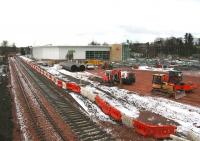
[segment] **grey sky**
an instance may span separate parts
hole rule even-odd
[[[199,29],[200,21],[199,17],[200,15],[200,2],[197,0],[3,0],[1,2],[0,15],[1,19],[0,26],[0,42],[3,40],[7,40],[10,42],[15,42],[19,46],[53,44],[62,45],[75,45],[79,44],[83,45],[88,44],[92,39],[99,42],[118,43],[122,42],[128,39],[134,41],[139,41],[143,42],[152,41],[157,37],[182,36],[186,32],[194,33],[195,37],[200,38],[200,27]]]

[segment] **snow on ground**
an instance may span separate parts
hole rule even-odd
[[[200,108],[184,104],[179,103],[174,101],[162,98],[153,97],[147,96],[140,96],[135,93],[130,94],[128,90],[120,89],[116,87],[98,86],[102,89],[109,92],[117,98],[126,99],[128,100],[126,101],[130,104],[136,105],[137,108],[143,108],[147,110],[165,117],[174,121],[178,122],[181,125],[178,127],[178,131],[187,134],[189,130],[193,130],[200,138]]]
[[[153,71],[166,72],[173,70],[175,69],[171,68],[157,68],[146,66],[139,66],[138,70],[144,70]]]
[[[124,114],[126,114],[126,115],[131,117],[136,118],[139,116],[139,110],[134,106],[130,104],[126,103],[122,102],[124,101],[119,101],[118,99],[111,97],[103,92],[99,90],[98,91],[95,87],[91,86],[86,86],[86,89],[90,89],[88,90],[95,92],[93,93],[98,93],[100,97],[112,106],[119,110],[120,111]]]
[[[91,90],[95,92],[95,91],[100,94],[103,99],[111,105],[117,109],[121,111],[125,114],[131,117],[137,118],[139,116],[139,112],[136,107],[133,106],[128,104],[123,104],[117,100],[113,98],[107,96],[109,95],[105,94],[102,92],[93,87],[87,86],[86,88]],[[61,70],[57,70],[56,75],[59,72],[63,74],[69,75],[78,79],[83,79],[81,80],[89,81],[88,77],[89,78],[92,74],[83,72],[74,72],[74,73],[67,71],[63,69],[59,69]],[[92,81],[89,82],[93,82],[92,83],[97,85],[97,83],[95,83]]]
[[[99,83],[94,82],[88,79],[91,74],[92,76],[92,74],[84,72],[77,72],[73,73],[62,69],[59,69],[55,67],[51,67],[46,70],[51,73],[57,75],[61,77],[64,76],[60,74],[60,73],[72,76],[73,77],[87,81],[92,82],[93,86],[94,87],[99,87],[99,88],[112,94],[115,98],[111,98],[102,92],[99,91],[99,94],[110,104],[117,107],[119,110],[129,115],[133,116],[133,117],[137,115],[137,111],[138,111],[143,108],[154,113],[156,113],[167,118],[179,123],[181,125],[179,126],[178,127],[178,132],[182,132],[187,135],[188,131],[192,130],[196,135],[200,137],[200,108],[172,101],[167,99],[147,96],[140,96],[137,94],[133,92],[127,91],[129,90],[120,89],[116,87],[110,87],[99,85]],[[100,114],[101,120],[104,119],[108,120],[105,114],[94,104],[90,104],[88,105],[85,98],[82,98],[82,96],[70,93],[74,98],[75,99],[79,102],[88,113],[92,115],[96,114]],[[172,70],[171,69],[153,68],[142,67],[139,69],[143,70],[164,71]],[[127,101],[127,105],[126,105],[118,100],[119,99],[123,99]],[[92,109],[96,109],[96,111],[92,110],[91,111],[89,107],[92,105]],[[95,92],[96,91],[98,91],[94,88],[93,88]],[[100,117],[96,115],[95,115],[95,116]]]
[[[88,72],[70,72],[63,69],[59,69],[61,70],[57,70],[58,72],[63,74],[71,76],[78,79],[84,80],[89,82],[94,83],[93,81],[89,80],[89,77],[94,76],[94,75]]]
[[[100,108],[98,106],[87,99],[86,100],[83,96],[75,94],[76,93],[70,92],[69,94],[78,102],[87,113],[87,115],[88,113],[90,117],[94,117],[100,119],[98,120],[107,121],[114,123],[115,122],[111,121],[110,117],[102,112]]]
[[[156,113],[167,118],[179,123],[181,125],[179,126],[178,127],[178,131],[187,134],[188,130],[193,130],[200,138],[200,127],[199,129],[200,121],[200,108],[183,104],[166,99],[162,98],[150,97],[139,96],[139,95],[133,92],[130,95],[130,91],[122,89],[120,89],[116,87],[109,87],[101,85],[92,81],[88,79],[90,75],[89,73],[81,72],[75,72],[75,73],[64,70],[63,69],[57,70],[56,71],[55,68],[49,68],[51,69],[55,69],[51,71],[58,75],[60,73],[72,76],[72,77],[85,80],[91,82],[94,91],[98,91],[93,87],[99,87],[99,88],[112,94],[115,98],[116,99],[108,97],[105,93],[104,93],[100,91],[97,92],[110,104],[114,106],[122,112],[129,115],[133,117],[137,117],[139,109],[143,108],[154,113]],[[117,99],[123,99],[127,101],[127,105],[126,105],[119,100]],[[160,69],[154,69],[156,71]]]

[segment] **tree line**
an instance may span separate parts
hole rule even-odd
[[[6,55],[12,52],[17,52],[17,49],[15,43],[9,44],[10,43],[6,40],[2,41],[2,43],[0,45],[0,55],[3,55],[8,56]]]
[[[155,39],[154,42],[150,43],[149,42],[145,43],[135,43],[129,42],[129,46],[132,52],[135,52],[143,54],[144,57],[156,57],[160,55],[164,55],[164,56],[168,55],[184,57],[188,57],[194,54],[200,53],[200,39],[199,37],[198,41],[194,42],[194,38],[192,34],[190,33],[186,33],[182,39],[182,37],[178,37],[160,38]]]

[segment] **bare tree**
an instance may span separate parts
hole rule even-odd
[[[1,42],[1,47],[8,47],[8,41],[7,40],[3,40],[2,44]]]

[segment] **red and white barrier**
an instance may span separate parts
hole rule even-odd
[[[150,136],[152,137],[161,139],[162,138],[169,138],[170,136],[170,134],[175,134],[176,130],[176,126],[170,125],[152,125],[136,120],[134,120],[133,124],[134,124],[136,132],[144,136]]]
[[[133,122],[134,118],[132,117],[130,117],[124,114],[122,114],[122,123],[127,126],[129,127],[133,127]]]
[[[62,84],[62,88],[66,90],[67,88],[67,82],[63,81]]]

